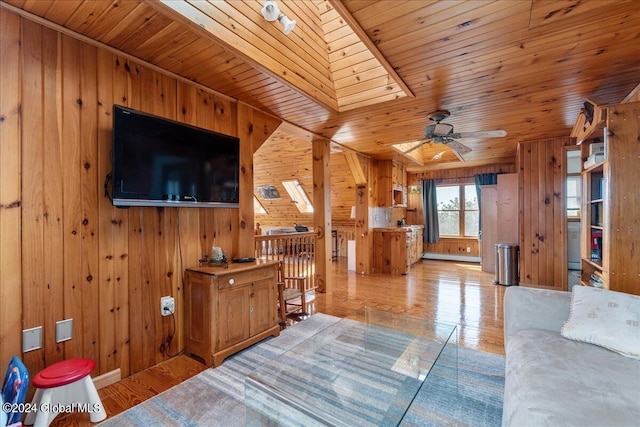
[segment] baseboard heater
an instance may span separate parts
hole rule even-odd
[[[457,261],[464,262],[481,263],[481,257],[477,256],[470,256],[453,254],[431,253],[423,253],[422,259],[442,260]]]

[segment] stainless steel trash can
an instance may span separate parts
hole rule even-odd
[[[496,277],[493,283],[507,286],[518,285],[519,283],[519,246],[515,244],[500,243],[495,245],[496,251],[496,266],[495,271]]]

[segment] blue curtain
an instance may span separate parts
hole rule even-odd
[[[475,184],[476,188],[479,211],[479,233],[478,240],[481,240],[482,224],[481,196],[481,192],[480,185],[493,185],[497,184],[497,173],[484,173],[475,175]]]
[[[433,180],[421,180],[421,192],[423,199],[423,217],[425,228],[423,242],[428,243],[435,243],[439,242],[439,229],[437,207],[437,197],[435,181]]]

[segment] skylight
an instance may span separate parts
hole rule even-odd
[[[283,181],[282,184],[299,211],[303,213],[313,213],[313,207],[304,190],[298,180],[292,180],[290,181]]]

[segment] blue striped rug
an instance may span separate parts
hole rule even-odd
[[[341,319],[319,313],[284,330],[279,337],[265,340],[229,358],[218,368],[206,370],[165,392],[105,421],[101,426],[109,427],[150,425],[165,426],[245,426],[244,379],[254,370]],[[458,388],[441,381],[427,381],[417,396],[401,424],[408,426],[499,426],[501,422],[504,381],[504,357],[459,347],[458,352]]]

